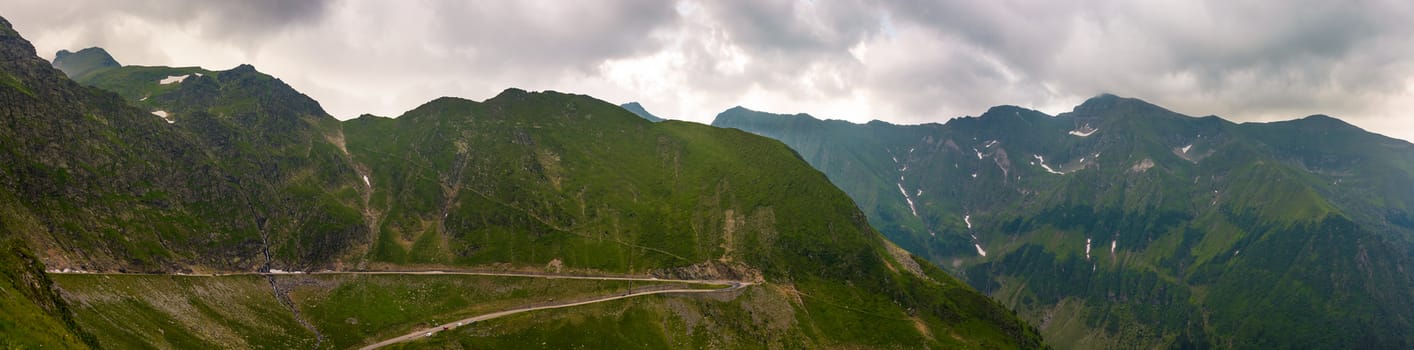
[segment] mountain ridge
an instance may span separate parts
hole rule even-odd
[[[965,278],[970,284],[1017,309],[1059,347],[1252,346],[1364,344],[1377,347],[1402,347],[1412,341],[1402,335],[1414,310],[1408,302],[1410,235],[1405,218],[1412,205],[1414,162],[1407,143],[1344,125],[1324,116],[1283,123],[1239,124],[1217,118],[1187,116],[1135,99],[1102,94],[1057,117],[1014,106],[996,106],[981,116],[952,119],[942,126],[835,123],[788,120],[773,114],[737,115],[725,111],[712,125],[739,128],[784,141],[855,199],[875,227],[905,248]],[[1253,313],[1287,313],[1307,309],[1305,318],[1276,321],[1249,318]],[[1322,327],[1323,321],[1359,325],[1341,334],[1297,331]],[[1349,301],[1348,311],[1308,308],[1333,300]],[[1299,343],[1262,336],[1273,333],[1303,333]],[[1285,288],[1279,293],[1257,294],[1248,283]],[[1056,314],[1069,314],[1064,327],[1046,321]],[[1368,322],[1368,317],[1392,320],[1386,325]]]

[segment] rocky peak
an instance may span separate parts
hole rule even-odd
[[[67,50],[61,50],[56,53],[52,62],[53,66],[72,78],[78,79],[90,73],[105,69],[119,67],[122,65],[114,59],[110,54],[103,49],[98,47],[90,47],[75,52],[71,52]]]

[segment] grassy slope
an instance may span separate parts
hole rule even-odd
[[[943,274],[929,282],[901,270],[899,261],[884,252],[882,237],[873,232],[848,199],[780,143],[745,133],[680,122],[649,123],[607,103],[580,96],[511,90],[483,103],[453,99],[433,101],[396,119],[366,117],[346,122],[350,151],[373,171],[374,201],[386,214],[371,258],[401,263],[508,263],[532,269],[559,258],[567,268],[670,273],[711,260],[758,274],[801,297],[792,307],[799,308],[808,337],[821,344],[896,345],[925,341],[910,317],[916,315],[935,335],[953,328],[966,343],[1001,345],[1009,338],[1034,339],[1009,313],[984,297],[958,298],[976,293]],[[425,241],[439,242],[443,255],[417,256],[415,247]],[[959,326],[980,320],[986,324],[1013,324],[1000,328]],[[942,337],[929,340],[934,346],[956,340]]]
[[[379,275],[367,276],[322,275],[301,278],[291,297],[304,313],[330,339],[328,347],[345,348],[364,345],[405,334],[415,329],[431,327],[472,316],[538,303],[582,299],[622,293],[631,285],[626,281],[602,281],[508,277],[456,276],[401,276]],[[667,284],[635,281],[633,288],[640,288]]]
[[[108,348],[309,348],[315,344],[314,335],[296,321],[291,312],[276,300],[266,277],[247,275],[213,277],[191,276],[56,274],[56,283],[63,288],[80,325],[96,334],[98,344]],[[276,276],[278,283],[293,289],[291,297],[304,316],[327,338],[321,347],[334,349],[353,348],[400,335],[412,330],[475,315],[551,300],[568,300],[621,293],[629,282],[446,275],[439,276],[351,275]],[[637,282],[635,288],[662,284]]]
[[[23,242],[16,239],[8,238],[0,241],[0,311],[0,347],[13,349],[20,348],[80,349],[94,347],[95,341],[75,320],[69,306],[60,296],[39,260],[27,250]],[[0,233],[0,237],[8,236]]]
[[[55,275],[56,282],[65,290],[66,297],[73,305],[80,324],[93,331],[102,346],[109,348],[260,348],[271,349],[312,347],[315,342],[314,336],[296,321],[288,310],[276,300],[268,280],[259,276],[197,277],[191,276],[105,275]]]

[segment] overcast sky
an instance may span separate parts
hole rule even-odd
[[[438,96],[456,96],[482,100],[508,87],[588,94],[615,103],[639,101],[653,114],[708,123],[719,112],[735,105],[779,113],[807,112],[822,118],[920,123],[980,114],[992,105],[1012,104],[1056,114],[1102,92],[1140,98],[1189,115],[1215,114],[1234,121],[1272,121],[1326,113],[1381,134],[1414,140],[1414,18],[1414,2],[1403,0],[1308,1],[1304,0],[888,1],[661,0],[571,1],[92,1],[2,0],[0,12],[50,60],[56,50],[101,46],[126,65],[200,66],[221,71],[246,62],[312,96],[337,118],[346,119],[366,112],[393,117]]]

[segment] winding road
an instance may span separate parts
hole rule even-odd
[[[642,291],[623,294],[617,294],[593,299],[566,303],[516,308],[474,316],[429,329],[423,329],[401,336],[389,339],[360,348],[362,350],[376,349],[397,343],[409,341],[423,337],[429,337],[438,332],[449,330],[479,321],[489,320],[519,313],[537,310],[563,308],[616,300],[645,295],[675,293],[714,293],[734,291],[748,286],[753,283],[738,281],[703,281],[681,280],[664,280],[648,278],[625,278],[621,277],[601,278],[578,276],[574,278],[616,280],[655,281],[660,282],[664,281],[697,284],[728,284],[728,287],[719,289],[671,289]]]
[[[212,274],[173,274],[123,273],[64,271],[47,271],[53,274],[139,275],[167,275],[174,276],[207,277],[242,275],[283,276],[318,275],[458,275],[562,279],[621,281],[634,281],[706,285],[727,285],[727,287],[715,289],[650,289],[610,295],[587,300],[569,301],[557,304],[544,304],[516,308],[478,315],[435,327],[418,330],[408,334],[386,340],[360,348],[362,350],[376,349],[390,345],[432,335],[438,332],[449,330],[476,322],[494,319],[514,314],[538,310],[564,308],[655,294],[719,293],[736,291],[754,284],[746,281],[661,279],[654,277],[610,276],[548,274],[517,272],[431,271],[334,271],[305,273],[301,272],[247,272]]]

